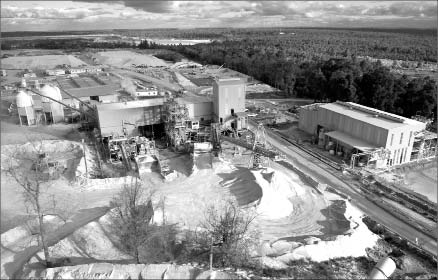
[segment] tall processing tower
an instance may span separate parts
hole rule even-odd
[[[243,124],[237,119],[244,115],[245,109],[245,83],[242,79],[238,78],[229,78],[225,79],[218,79],[213,82],[213,112],[215,121],[223,126],[229,126],[232,128],[240,129],[238,128]]]

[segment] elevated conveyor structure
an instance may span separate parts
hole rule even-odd
[[[132,170],[131,161],[130,163],[130,158],[127,156],[125,147],[124,147],[123,143],[118,143],[118,144],[120,148],[123,160],[123,162],[128,172]]]
[[[97,119],[96,115],[86,111],[81,110],[77,108],[71,106],[55,99],[50,97],[51,96],[46,96],[42,94],[37,91],[33,90],[30,91],[40,96],[48,99],[52,101],[60,104],[70,109],[86,115],[94,119],[94,120],[98,120]],[[86,104],[93,112],[93,113],[95,112],[95,108],[91,107],[90,105]],[[82,100],[81,102],[83,103]]]
[[[178,148],[186,143],[187,139],[187,122],[189,118],[188,108],[184,104],[180,104],[171,96],[164,104],[164,114],[165,129],[169,145],[174,148]]]
[[[249,150],[257,152],[266,157],[272,158],[273,160],[276,156],[280,156],[280,153],[260,146],[256,146],[254,147],[253,143],[248,143],[247,141],[240,139],[222,135],[220,140],[224,141],[224,140],[243,147]]]

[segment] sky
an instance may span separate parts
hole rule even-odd
[[[150,1],[146,0],[106,1],[88,1],[84,0],[74,1],[5,1],[1,0],[1,31],[53,31],[76,30],[119,29],[225,27],[367,27],[394,28],[437,28],[437,1],[431,1]]]

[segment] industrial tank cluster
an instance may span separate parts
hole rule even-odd
[[[20,125],[34,125],[44,120],[47,123],[56,123],[64,120],[64,107],[56,101],[62,101],[62,96],[59,88],[53,85],[45,84],[39,91],[39,95],[33,93],[24,89],[20,89],[16,97],[16,102]],[[41,100],[37,97],[41,96]]]

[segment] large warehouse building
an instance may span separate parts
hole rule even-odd
[[[213,93],[213,101],[209,97],[191,96],[176,98],[173,100],[180,106],[186,109],[187,115],[183,117],[185,122],[197,123],[210,122],[216,122],[221,123],[223,127],[229,127],[233,129],[240,129],[246,127],[247,119],[245,112],[245,82],[237,78],[231,78],[227,79],[220,79],[214,82]],[[156,136],[162,134],[164,128],[163,124],[165,120],[165,105],[167,101],[165,97],[156,97],[142,100],[136,100],[113,103],[102,103],[96,105],[101,133],[102,137],[132,136],[141,134],[149,137],[153,130]]]
[[[318,143],[338,155],[352,161],[352,165],[359,164],[373,164],[377,167],[400,165],[418,159],[436,155],[436,135],[425,131],[426,124],[421,122],[350,102],[338,102],[323,104],[314,104],[302,107],[299,113],[299,128],[318,137]]]
[[[163,122],[164,110],[163,106],[166,100],[162,97],[141,100],[135,100],[123,102],[102,104],[97,105],[98,118],[102,137],[117,136],[125,135],[130,136],[134,136],[141,134],[148,136],[155,130],[155,133],[161,134],[163,130]],[[192,98],[187,97],[183,98],[176,98],[176,103],[187,106],[189,120],[195,122],[211,120],[212,114],[212,103],[210,99],[201,97]]]

